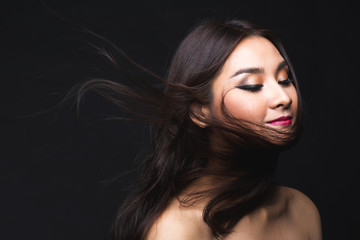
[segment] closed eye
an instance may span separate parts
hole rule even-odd
[[[287,86],[293,83],[293,80],[290,78],[286,78],[288,79],[278,81],[279,84],[282,85]]]
[[[262,90],[260,89],[264,86],[260,84],[255,84],[251,85],[245,85],[237,86],[235,87],[246,91],[252,92],[256,92],[260,90]]]

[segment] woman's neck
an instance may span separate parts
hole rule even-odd
[[[256,152],[244,151],[244,154],[235,157],[230,160],[226,160],[214,158],[209,159],[201,177],[197,178],[186,187],[178,196],[179,201],[185,205],[183,206],[196,206],[202,209],[220,192],[224,189],[232,185],[239,185],[254,184],[255,179],[260,179],[265,176],[271,178],[275,170],[278,154],[278,152],[272,151],[266,151],[262,150]]]

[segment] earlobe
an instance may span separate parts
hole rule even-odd
[[[191,109],[190,117],[193,122],[201,128],[205,128],[209,125],[205,122],[208,118],[210,111],[207,107],[198,105],[193,105],[192,104]]]

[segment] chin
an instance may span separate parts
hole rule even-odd
[[[266,140],[272,145],[275,147],[282,148],[287,148],[292,146],[296,143],[299,138],[299,136],[298,131],[291,126],[292,127],[274,127],[268,128],[269,131],[264,134],[263,135]]]
[[[282,137],[276,137],[272,138],[271,143],[277,147],[279,148],[286,149],[292,147],[297,142],[299,138],[298,134],[292,133],[294,134],[289,134],[288,136]]]

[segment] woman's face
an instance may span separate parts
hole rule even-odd
[[[224,97],[224,103],[229,113],[235,118],[252,122],[262,125],[284,130],[289,129],[295,123],[298,104],[298,99],[296,90],[289,75],[289,68],[277,49],[269,40],[259,36],[250,36],[240,42],[231,54],[225,63],[219,75],[214,79],[213,86],[213,104],[210,111],[221,117],[221,102]]]

